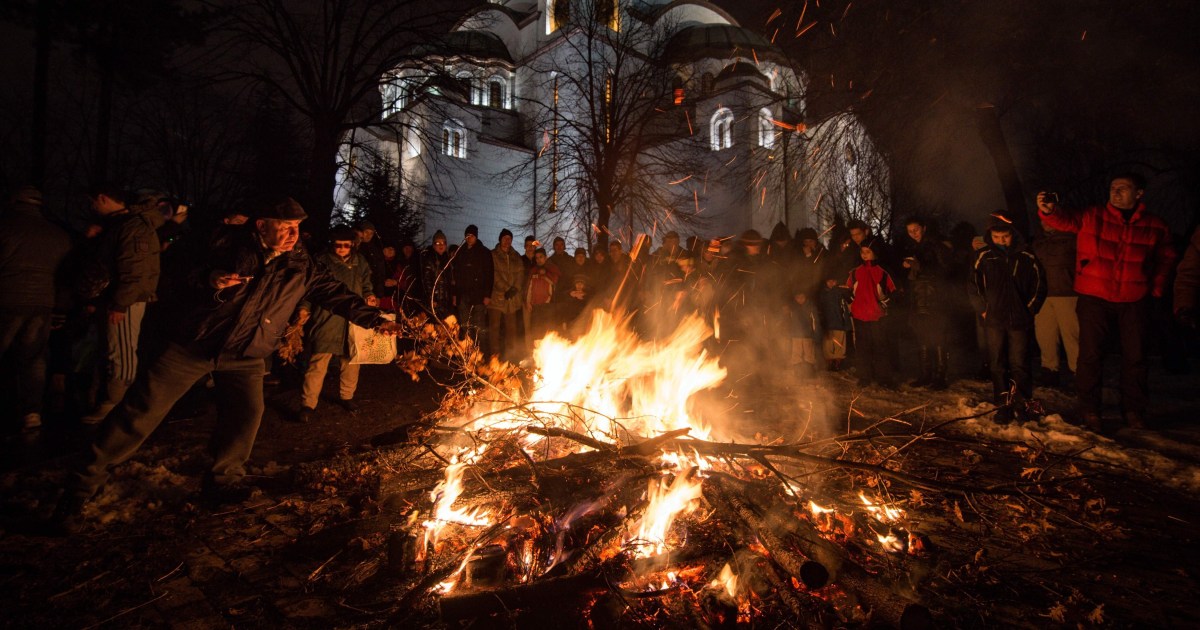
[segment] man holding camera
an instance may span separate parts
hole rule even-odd
[[[202,481],[202,498],[211,505],[247,499],[250,489],[241,484],[263,413],[263,359],[274,352],[300,300],[316,304],[359,325],[395,335],[399,328],[314,262],[299,242],[299,225],[307,215],[298,203],[289,198],[265,206],[252,223],[231,230],[212,244],[205,262],[192,281],[173,330],[171,343],[153,365],[136,379],[121,403],[107,416],[80,461],[69,471],[66,489],[52,521],[68,534],[79,528],[83,506],[107,480],[109,467],[128,459],[159,425],[174,404],[200,379],[212,374],[219,413],[210,446],[214,462]]]
[[[1075,233],[1077,243],[1075,289],[1079,296],[1076,308],[1079,323],[1079,350],[1076,383],[1080,413],[1085,424],[1095,432],[1101,429],[1101,398],[1103,345],[1115,322],[1121,349],[1121,405],[1125,424],[1132,428],[1144,428],[1148,389],[1144,342],[1149,311],[1148,297],[1162,297],[1175,255],[1167,225],[1158,217],[1150,213],[1142,201],[1145,188],[1144,180],[1138,173],[1119,174],[1110,180],[1109,199],[1107,205],[1078,210],[1061,209],[1056,196],[1041,191],[1037,196],[1039,214],[1044,224],[1054,229]]]

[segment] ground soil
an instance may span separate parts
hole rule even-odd
[[[429,377],[416,384],[390,365],[364,368],[357,411],[349,414],[326,400],[310,425],[289,422],[298,392],[286,385],[268,388],[269,405],[251,464],[251,479],[261,490],[244,504],[214,511],[201,508],[196,497],[205,460],[204,445],[215,420],[210,408],[196,417],[170,419],[129,462],[117,468],[109,488],[88,508],[89,524],[82,533],[68,538],[46,536],[44,520],[54,505],[68,451],[86,439],[78,427],[67,422],[49,426],[40,437],[6,443],[0,528],[0,584],[5,611],[0,624],[10,627],[306,627],[389,626],[403,584],[414,578],[395,574],[387,567],[387,533],[401,507],[375,502],[373,467],[402,466],[423,454],[406,445],[414,424],[436,407],[441,389]],[[1103,497],[1104,504],[1080,527],[1058,518],[1053,526],[1017,536],[996,509],[974,510],[964,501],[962,518],[939,504],[921,510],[923,532],[933,545],[918,590],[942,627],[1200,627],[1197,528],[1200,510],[1194,491],[1171,487],[1148,471],[1114,465],[1078,463],[1090,480],[1079,501]],[[822,375],[784,389],[721,399],[744,433],[790,437],[805,431],[836,431],[915,407],[931,422],[981,408],[985,385],[963,381],[939,395],[903,387],[897,391],[858,391],[846,374]],[[1187,471],[1200,465],[1200,439],[1193,423],[1200,409],[1194,393],[1199,378],[1154,371],[1156,425],[1148,432],[1116,431],[1119,448],[1160,450]],[[966,432],[922,447],[920,466],[975,466],[980,478],[1020,478],[1023,455],[992,445],[981,447],[979,434]],[[1047,390],[1040,392],[1050,412],[1070,409],[1070,395]],[[437,625],[436,615],[417,616],[408,625]]]

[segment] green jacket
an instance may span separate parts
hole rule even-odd
[[[348,324],[346,319],[322,308],[313,308],[311,304],[304,300],[299,307],[310,310],[310,317],[306,325],[306,343],[311,353],[327,353],[337,355],[348,355]],[[356,251],[344,262],[330,251],[316,256],[317,263],[324,267],[334,278],[342,283],[354,293],[364,298],[374,296],[371,278],[372,270],[366,259]]]
[[[492,249],[494,281],[488,309],[495,309],[507,314],[521,311],[525,273],[525,266],[521,256],[513,248],[509,248],[507,255],[498,248]],[[511,297],[505,297],[507,292]]]

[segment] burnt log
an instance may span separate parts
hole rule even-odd
[[[812,525],[787,513],[765,510],[747,498],[746,493],[756,488],[752,484],[723,475],[714,475],[706,483],[714,499],[729,507],[760,540],[778,566],[799,579],[803,578],[805,561],[790,550],[792,546],[810,560],[819,564],[827,570],[831,582],[836,584],[872,615],[876,621],[907,630],[932,627],[932,614],[911,595],[900,592],[900,587],[871,574],[853,560],[838,546],[822,537]],[[730,488],[736,484],[737,490]]]
[[[570,602],[583,603],[585,599],[610,589],[610,583],[618,578],[598,572],[590,572],[585,574],[564,577],[543,579],[531,583],[508,588],[454,593],[440,598],[439,607],[442,620],[448,623],[541,606],[553,605],[557,610],[561,610]]]

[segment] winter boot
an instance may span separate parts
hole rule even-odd
[[[1054,388],[1059,387],[1061,383],[1061,373],[1057,370],[1043,369],[1040,374],[1039,383],[1040,386]]]
[[[949,360],[949,355],[948,351],[941,347],[937,347],[935,350],[932,381],[929,388],[936,391],[941,391],[948,388],[948,383],[947,376]]]
[[[918,378],[910,383],[910,386],[916,388],[925,387],[929,385],[933,382],[933,358],[931,355],[929,347],[923,345],[918,348],[919,374]]]

